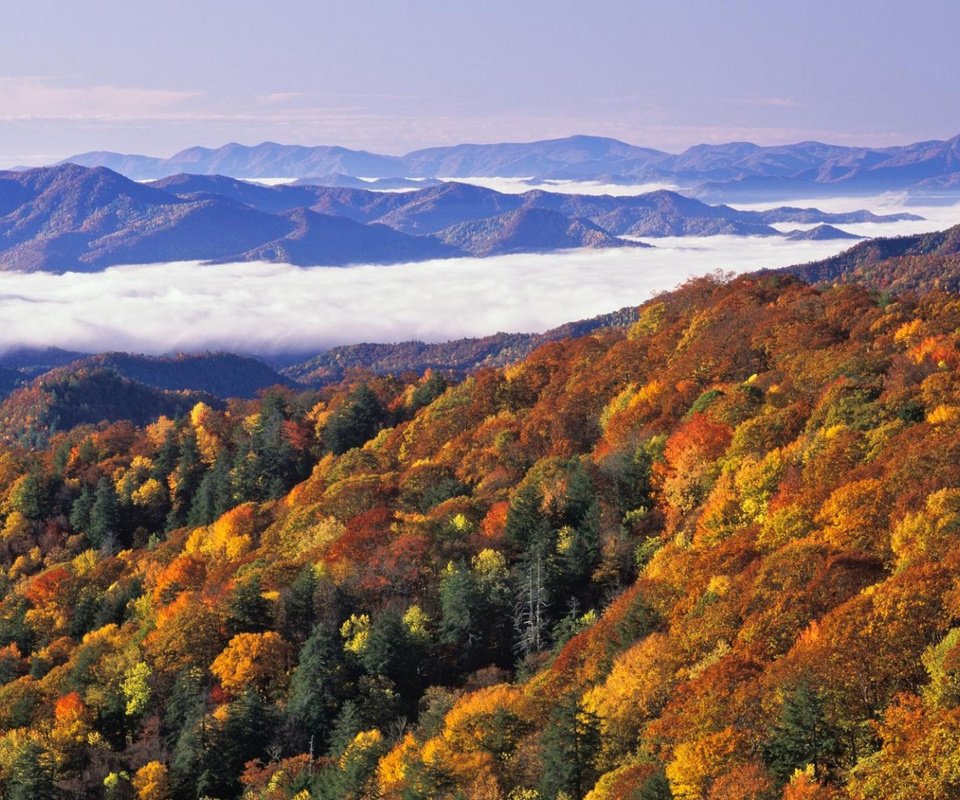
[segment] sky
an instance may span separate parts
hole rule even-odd
[[[842,144],[882,145],[949,137],[960,133],[960,59],[960,4],[954,0],[806,0],[802,3],[773,0],[591,0],[162,0],[3,0],[0,15],[5,44],[0,50],[0,165],[37,165],[96,148],[165,156],[192,145],[218,146],[230,141],[332,144],[398,154],[415,148],[464,142],[523,141],[582,133],[607,136],[676,152],[695,143],[746,140],[769,144],[815,139]]]

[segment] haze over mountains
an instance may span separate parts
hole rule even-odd
[[[392,193],[308,185],[265,187],[222,176],[176,175],[148,184],[137,183],[107,168],[66,165],[0,174],[0,271],[97,271],[113,265],[195,260],[229,262],[274,261],[306,266],[397,263],[469,255],[480,256],[586,247],[637,247],[638,243],[620,238],[728,234],[780,236],[773,223],[853,223],[919,219],[905,214],[880,217],[864,211],[836,215],[814,209],[778,208],[767,211],[741,211],[725,206],[711,206],[666,190],[630,197],[566,195],[534,190],[516,196],[466,184],[448,183],[413,191]]]
[[[655,182],[672,184],[696,195],[713,199],[778,198],[831,194],[867,194],[904,189],[924,195],[955,194],[960,190],[960,137],[883,148],[839,146],[813,142],[764,147],[747,142],[694,146],[679,154],[631,145],[614,139],[589,136],[574,136],[566,138],[522,143],[466,144],[417,150],[402,156],[390,156],[333,146],[283,145],[268,141],[253,147],[232,143],[216,149],[193,147],[166,158],[98,151],[80,154],[66,160],[86,166],[105,166],[139,180],[154,179],[180,173],[225,174],[240,178],[306,178],[346,176],[389,178],[458,178],[487,176],[533,178],[537,180],[598,180],[636,184]]]

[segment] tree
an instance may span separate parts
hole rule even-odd
[[[94,497],[94,501],[91,508],[87,533],[88,538],[95,547],[111,550],[118,532],[119,515],[117,495],[113,482],[105,477],[98,482]]]
[[[576,695],[567,695],[554,709],[548,725],[541,737],[543,752],[543,776],[540,783],[540,794],[546,800],[551,800],[563,796],[580,800],[596,781],[597,775],[595,760],[600,748],[599,726],[597,717],[583,708]]]
[[[52,760],[47,752],[37,743],[31,741],[21,749],[12,765],[7,782],[8,791],[6,796],[11,800],[57,800],[59,795],[54,782]]]
[[[90,491],[88,486],[84,484],[79,495],[72,505],[69,517],[69,523],[74,530],[79,532],[88,530],[90,522],[90,517],[94,502],[94,493]]]
[[[424,661],[418,652],[417,643],[411,635],[400,614],[396,609],[388,608],[373,618],[360,658],[367,672],[373,675],[381,675],[388,678],[399,687],[404,697],[408,699],[417,698],[421,689],[420,684],[420,666]]]
[[[504,532],[507,540],[523,551],[535,543],[541,542],[549,532],[549,523],[543,511],[543,495],[536,483],[529,481],[519,488],[510,503]]]
[[[223,651],[210,666],[211,673],[220,681],[222,688],[234,695],[243,695],[249,688],[261,693],[270,694],[276,690],[285,673],[289,647],[276,632],[268,631],[263,633],[241,633],[234,636]]]
[[[323,625],[317,625],[301,649],[297,665],[291,677],[287,706],[290,728],[295,734],[296,739],[295,748],[304,749],[312,739],[318,752],[324,749],[331,725],[338,712],[343,689],[342,684],[344,679],[341,647],[338,638]]]
[[[237,583],[232,593],[229,602],[229,609],[228,628],[231,633],[252,632],[258,633],[267,630],[271,623],[270,604],[263,596],[259,575]]]
[[[139,800],[169,800],[170,794],[170,787],[167,767],[163,763],[156,761],[150,761],[137,771],[132,782],[137,791]]]
[[[535,548],[527,556],[518,577],[518,587],[514,615],[516,637],[515,648],[518,654],[524,657],[540,652],[548,645],[547,634],[550,628],[549,607],[549,596],[547,588],[547,565],[545,556],[540,548]]]
[[[229,510],[233,506],[231,488],[231,460],[227,453],[223,452],[218,455],[211,469],[206,472],[200,482],[190,508],[188,519],[190,525],[198,526],[210,524]]]
[[[188,428],[181,439],[176,466],[169,476],[172,506],[166,522],[167,528],[172,529],[182,526],[187,522],[193,501],[205,471],[196,437],[192,428]]]
[[[239,778],[244,765],[249,761],[264,756],[275,721],[273,711],[252,688],[248,688],[240,697],[229,706],[226,719],[219,730],[215,731],[210,748],[205,752],[204,767],[197,784],[198,796],[235,797],[239,794]]]
[[[796,769],[802,769],[811,763],[814,768],[814,777],[819,780],[826,776],[835,763],[838,750],[838,740],[835,732],[827,720],[820,695],[807,684],[802,684],[785,697],[781,714],[764,749],[764,756],[771,770],[783,781],[787,781]]]
[[[300,572],[288,588],[281,593],[278,628],[286,640],[299,644],[304,642],[312,630],[316,619],[316,613],[314,597],[317,585],[317,579],[313,565],[308,563]]]
[[[340,455],[351,449],[362,445],[376,434],[385,421],[385,412],[376,394],[364,383],[356,388],[342,405],[333,412],[323,431],[323,439],[325,447],[335,454]]]

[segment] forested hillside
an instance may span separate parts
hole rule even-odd
[[[411,381],[357,373],[316,393],[275,390],[259,399],[195,404],[181,417],[76,427],[55,433],[41,450],[11,442],[0,453],[0,774],[6,797],[343,799],[600,800],[799,800],[803,798],[951,798],[960,791],[960,550],[960,299],[945,293],[893,296],[850,285],[816,289],[787,274],[700,279],[644,305],[632,327],[546,343],[515,366],[481,369],[455,386],[433,372]]]
[[[960,224],[944,231],[908,236],[878,238],[863,242],[833,257],[820,261],[781,269],[811,283],[841,282],[858,284],[885,291],[902,292],[906,291],[923,292],[935,289],[953,292],[960,291]]]

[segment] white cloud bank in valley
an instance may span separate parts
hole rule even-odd
[[[0,351],[19,346],[56,346],[87,351],[121,350],[150,353],[220,349],[263,354],[316,351],[338,344],[419,339],[433,341],[506,332],[539,332],[561,324],[644,302],[657,292],[672,289],[689,277],[717,270],[741,272],[786,266],[828,257],[852,245],[847,241],[788,241],[772,237],[718,236],[652,239],[655,249],[584,250],[433,261],[409,264],[305,269],[283,264],[257,263],[206,265],[195,262],[116,267],[97,274],[0,274]],[[909,210],[926,217],[924,221],[840,226],[868,236],[908,234],[945,228],[960,222],[960,206],[903,207],[903,198],[884,196],[875,198],[825,198],[793,203],[838,212],[868,207],[879,213]]]
[[[656,249],[577,250],[558,253],[444,260],[387,266],[306,269],[282,264],[254,263],[207,265],[191,262],[120,267],[93,274],[0,274],[0,350],[22,345],[63,347],[88,351],[120,350],[153,353],[183,350],[225,349],[255,353],[300,352],[360,341],[388,342],[416,338],[433,341],[495,333],[538,331],[647,300],[653,293],[673,288],[687,278],[718,269],[740,271],[782,266],[828,256],[844,248],[845,242],[788,242],[771,238],[725,236],[658,240]]]

